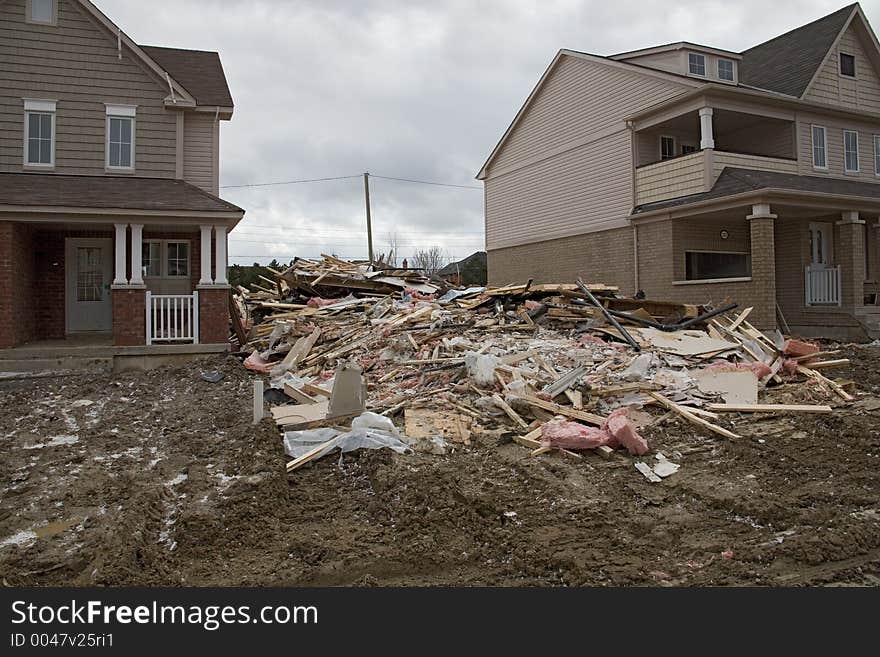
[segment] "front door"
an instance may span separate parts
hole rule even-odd
[[[813,270],[820,270],[825,269],[831,265],[832,251],[832,224],[828,223],[810,223],[809,227],[810,235],[810,268]]]
[[[101,331],[108,332],[112,330],[112,299],[110,286],[112,281],[113,261],[113,252],[112,239],[68,238],[66,242],[66,324],[67,332]]]

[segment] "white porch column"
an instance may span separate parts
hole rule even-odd
[[[226,227],[221,225],[215,225],[215,284],[220,285],[224,285],[228,284],[227,277],[227,254]]]
[[[143,285],[142,256],[142,240],[143,224],[131,224],[131,274],[130,285]]]
[[[201,237],[201,272],[199,285],[213,285],[213,280],[211,274],[211,235],[212,225],[200,225]]]
[[[127,262],[127,224],[115,224],[115,276],[113,282],[114,285],[125,285],[128,283],[127,278],[126,266]]]
[[[701,136],[700,149],[714,149],[715,145],[714,141],[713,126],[713,109],[710,107],[704,107],[699,109],[700,124],[701,130]]]

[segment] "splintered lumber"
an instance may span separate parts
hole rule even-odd
[[[801,365],[798,365],[797,371],[801,374],[817,381],[827,386],[839,396],[846,401],[853,401],[854,398],[848,393],[838,384],[834,381],[826,377],[819,372],[805,367]]]
[[[752,311],[754,307],[748,307],[743,310],[735,320],[728,326],[728,330],[732,332],[736,330],[746,319]]]
[[[283,386],[283,390],[285,394],[300,403],[307,404],[311,404],[318,403],[318,400],[306,394],[289,383],[285,383]]]
[[[313,460],[328,449],[332,449],[340,441],[340,436],[336,436],[328,441],[320,444],[299,457],[287,463],[286,468],[286,472],[291,472]]]
[[[801,405],[779,404],[718,404],[709,404],[709,410],[719,412],[758,412],[777,413],[784,412],[807,413],[831,413],[833,409],[829,406],[825,405]]]
[[[316,385],[309,383],[304,383],[302,386],[302,391],[312,396],[319,395],[325,397],[329,399],[332,395],[332,391]]]
[[[291,369],[295,367],[297,363],[306,358],[313,347],[321,335],[321,328],[317,327],[310,335],[299,338],[283,360],[281,364],[284,369]]]
[[[552,398],[566,391],[589,371],[585,366],[579,366],[565,373],[555,381],[544,388],[543,392],[547,393]]]
[[[840,359],[824,361],[810,362],[804,363],[804,367],[814,370],[821,369],[827,369],[829,368],[846,366],[850,365],[850,360],[845,358],[844,359]]]
[[[527,395],[518,396],[530,405],[550,412],[558,415],[562,415],[588,423],[600,426],[607,420],[604,417],[587,412],[564,406],[535,397]]]
[[[500,408],[512,419],[523,428],[528,429],[528,425],[504,400],[498,393],[493,394],[492,398],[496,405]]]
[[[741,437],[740,436],[724,428],[711,423],[699,417],[688,409],[685,408],[680,405],[673,402],[657,392],[649,391],[648,394],[663,406],[687,419],[693,423],[703,427],[713,432],[733,440]]]

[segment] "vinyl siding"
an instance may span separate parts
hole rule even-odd
[[[488,249],[496,249],[541,240],[545,240],[627,225],[626,218],[632,206],[632,176],[629,132],[625,129],[598,142],[568,152],[503,176],[485,181],[486,205],[486,240]]]
[[[636,204],[640,205],[662,200],[679,197],[706,191],[704,185],[705,151],[700,151],[688,155],[642,167],[636,170]]]
[[[716,181],[725,167],[733,167],[765,171],[771,171],[794,174],[798,173],[798,164],[795,160],[770,158],[716,151],[713,156],[713,164],[712,185]]]
[[[623,118],[637,110],[673,97],[685,91],[688,87],[625,69],[564,55],[548,78],[492,163],[489,171],[489,175],[514,167],[543,154],[549,154],[565,145],[611,127],[623,127]]]
[[[162,105],[167,92],[161,82],[145,71],[127,49],[119,60],[115,41],[73,1],[58,0],[58,26],[33,25],[25,22],[25,0],[7,0],[0,3],[0,109],[0,172],[22,171],[24,126],[23,98],[56,100],[56,173],[104,175],[105,171],[106,112],[104,103],[137,105],[135,148],[136,175],[152,177],[175,177],[176,116]]]
[[[634,112],[682,93],[686,88],[682,85],[640,73],[564,55],[491,164],[485,183],[487,249],[494,249],[624,226],[633,202],[633,171],[631,134],[622,119]]]
[[[874,171],[873,134],[880,134],[880,122],[860,122],[844,120],[827,116],[799,113],[798,118],[798,162],[799,172],[803,175],[849,178],[853,178],[867,182],[880,182]],[[814,169],[812,165],[812,147],[811,128],[813,124],[825,126],[827,138],[827,157],[828,171]],[[859,137],[859,173],[845,173],[844,164],[843,129],[858,131]]]
[[[838,45],[831,49],[817,77],[805,95],[806,100],[832,104],[875,112],[880,112],[880,78],[869,60],[857,27],[853,25],[848,28],[841,37]],[[839,75],[839,52],[854,55],[856,60],[856,80]]]
[[[217,193],[218,173],[215,168],[214,151],[214,115],[209,113],[202,113],[186,112],[184,120],[184,157],[183,176],[185,180],[211,193]]]

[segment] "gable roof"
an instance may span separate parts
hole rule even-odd
[[[134,210],[182,213],[234,213],[243,214],[244,210],[185,181],[173,179],[136,177],[73,175],[22,173],[0,173],[0,206],[121,210]]]
[[[229,107],[234,105],[218,52],[191,50],[141,45],[141,49],[189,92],[195,99],[198,105]]]
[[[817,71],[822,65],[829,51],[860,5],[856,3],[847,6],[831,14],[744,51],[739,70],[739,79],[742,84],[800,97],[804,94]]]

